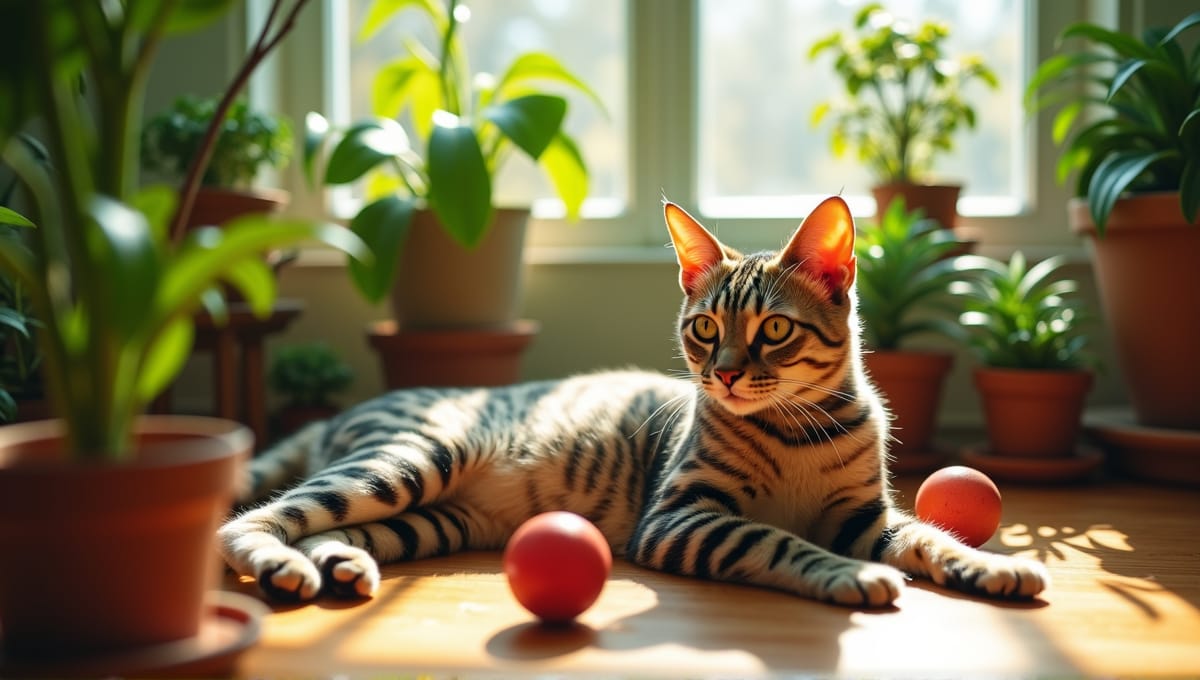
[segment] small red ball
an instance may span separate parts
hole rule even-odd
[[[919,487],[915,500],[915,512],[918,518],[947,530],[971,547],[978,547],[987,542],[999,527],[1002,509],[1001,495],[994,482],[980,471],[964,466],[949,466],[933,472]]]
[[[549,623],[568,623],[588,609],[598,598],[611,571],[612,553],[606,539],[595,525],[579,515],[564,511],[554,511],[538,515],[524,522],[509,539],[503,557],[504,568],[511,590],[518,601],[534,615]]]

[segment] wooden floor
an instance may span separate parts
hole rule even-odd
[[[618,562],[599,602],[572,628],[557,631],[535,624],[508,592],[498,553],[473,553],[385,568],[382,588],[374,599],[353,604],[324,599],[304,606],[279,608],[265,618],[261,640],[241,658],[239,673],[247,677],[416,675],[471,676],[553,674],[737,677],[779,674],[948,676],[1013,675],[1200,676],[1200,491],[1116,482],[1074,487],[1025,487],[1002,484],[1005,508],[1001,532],[985,547],[1001,552],[1031,555],[1047,564],[1054,580],[1051,589],[1033,603],[1009,604],[966,598],[924,583],[912,583],[893,608],[879,612],[847,610],[765,590],[672,577]],[[901,501],[910,508],[915,481],[900,480]],[[229,578],[227,588],[253,594],[254,585]]]

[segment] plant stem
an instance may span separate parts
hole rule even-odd
[[[258,66],[294,27],[297,16],[309,0],[296,0],[278,28],[272,33],[274,23],[284,0],[272,0],[272,6],[253,47],[220,100],[206,130],[196,154],[190,164],[179,193],[179,203],[169,231],[173,240],[178,241],[182,238],[198,192],[201,178],[211,158],[221,126],[231,106]]]
[[[458,25],[458,20],[456,16],[456,9],[458,5],[458,0],[448,0],[448,7],[447,28],[442,40],[439,64],[439,79],[448,111],[457,116],[462,113],[458,79],[460,75],[454,63],[455,60],[452,47],[454,38]]]

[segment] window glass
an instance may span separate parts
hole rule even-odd
[[[625,3],[621,0],[467,0],[470,18],[462,27],[471,72],[498,75],[517,55],[531,51],[545,51],[559,60],[597,93],[605,104],[603,112],[589,99],[570,91],[563,92],[569,99],[567,130],[579,144],[589,168],[590,180],[589,200],[584,214],[612,211],[625,200],[627,181],[627,57]],[[423,12],[403,11],[368,41],[358,40],[359,29],[372,2],[357,0],[347,3],[350,52],[349,113],[352,120],[372,115],[371,88],[377,68],[405,54],[404,41],[415,38],[430,48],[438,46],[432,27]],[[495,196],[498,204],[528,203],[537,199],[535,211],[545,216],[563,211],[549,183],[534,164],[519,154],[511,155],[496,179]]]
[[[828,194],[866,195],[875,181],[850,151],[836,159],[829,147],[829,120],[814,128],[810,122],[813,109],[820,101],[843,96],[843,85],[833,71],[830,52],[809,60],[810,45],[834,30],[852,30],[853,16],[865,3],[818,0],[700,0],[698,59],[698,193],[706,213],[754,215],[777,205],[782,212],[792,211],[789,200],[799,195]],[[979,83],[971,83],[969,93],[978,117],[976,129],[962,129],[955,137],[955,152],[939,156],[934,167],[935,179],[965,184],[961,210],[966,214],[1013,214],[1026,204],[1028,137],[1021,105],[1027,36],[1025,0],[895,0],[884,3],[892,14],[917,24],[928,18],[949,23],[948,54],[977,53],[996,72],[1001,87],[994,91]]]

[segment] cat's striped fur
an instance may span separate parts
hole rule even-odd
[[[342,596],[369,596],[379,584],[378,564],[471,549],[499,549],[519,523],[542,511],[566,508],[596,522],[616,553],[647,567],[681,574],[759,585],[851,606],[885,606],[901,594],[906,572],[973,593],[1007,597],[1031,597],[1049,582],[1041,563],[970,549],[939,529],[917,521],[893,506],[886,467],[887,417],[861,366],[854,293],[853,223],[843,200],[833,197],[817,207],[782,251],[744,256],[724,246],[676,205],[666,204],[667,221],[679,260],[685,297],[677,330],[690,373],[686,380],[640,371],[612,372],[492,389],[423,389],[387,394],[306,430],[253,461],[252,497],[287,488],[228,522],[219,533],[224,557],[236,571],[254,576],[266,593],[281,599],[309,599],[323,590]]]

